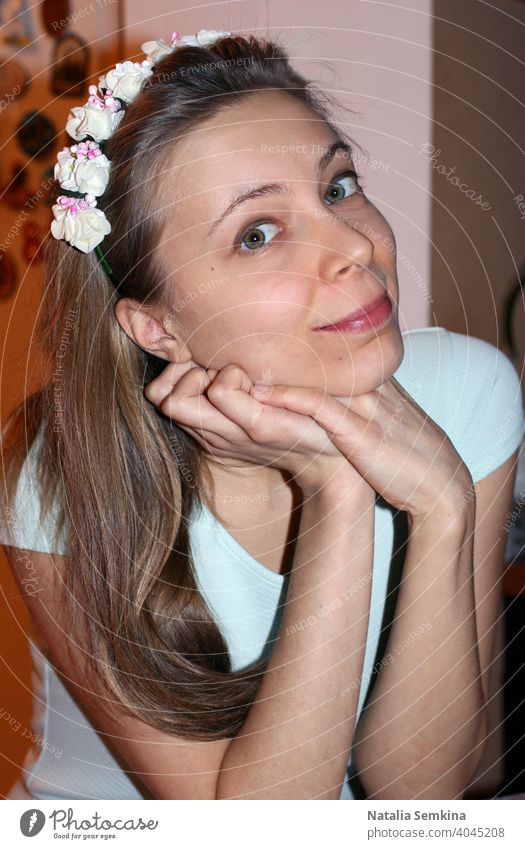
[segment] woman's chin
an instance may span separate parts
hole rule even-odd
[[[320,387],[331,395],[348,397],[372,391],[391,378],[400,365],[404,355],[404,348],[401,333],[397,331],[379,336],[373,338],[361,348],[344,357],[333,359],[329,366],[323,363],[323,371],[321,375],[317,374],[315,380],[309,385]]]

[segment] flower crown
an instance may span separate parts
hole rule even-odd
[[[232,33],[228,32],[200,29],[195,35],[180,36],[178,32],[172,32],[170,45],[162,39],[142,43],[141,48],[148,58],[141,62],[123,61],[107,73],[99,77],[98,86],[89,85],[89,98],[83,107],[72,107],[66,125],[66,131],[77,143],[58,152],[54,176],[65,193],[58,196],[52,208],[54,219],[51,224],[51,233],[54,238],[64,240],[84,253],[94,251],[105,270],[115,284],[115,277],[99,245],[112,228],[103,211],[97,208],[97,197],[101,196],[107,187],[111,166],[101,147],[120,124],[126,107],[133,101],[147,78],[152,75],[154,65],[167,55],[184,46],[207,46]]]

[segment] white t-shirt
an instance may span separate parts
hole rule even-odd
[[[475,483],[502,464],[521,443],[525,429],[522,393],[517,371],[508,357],[486,341],[438,328],[417,328],[403,333],[405,355],[394,376],[428,415],[446,432],[469,469]],[[58,799],[142,799],[140,787],[116,760],[47,661],[44,647],[30,642],[34,663],[34,732],[38,740],[28,754],[21,777],[9,793],[9,798]],[[204,504],[190,523],[190,535],[198,582],[226,639],[234,669],[242,668],[270,652],[279,629],[289,578],[270,570],[248,554]],[[373,671],[381,656],[376,657],[385,605],[392,596],[389,580],[394,572],[394,510],[380,501],[376,504],[374,556],[370,618],[358,708],[361,712]],[[0,532],[1,543],[37,551],[52,552],[52,519],[43,527],[39,521],[38,481],[31,471],[31,451],[20,480],[15,507]],[[357,798],[348,780],[344,781],[340,800]],[[57,553],[67,554],[67,545],[64,539]],[[349,777],[353,771],[350,757]]]

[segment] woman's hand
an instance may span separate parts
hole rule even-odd
[[[146,386],[145,395],[163,414],[173,419],[184,430],[189,433],[213,456],[234,458],[261,465],[268,465],[287,470],[302,489],[304,494],[313,494],[330,482],[353,492],[360,490],[370,493],[370,488],[322,427],[307,415],[262,403],[251,394],[253,383],[243,369],[235,365],[228,365],[220,370],[204,369],[190,361],[185,363],[170,363],[161,374]]]
[[[416,517],[425,517],[442,507],[447,515],[461,510],[460,503],[473,483],[470,473],[444,431],[423,411],[395,378],[391,377],[374,390],[358,396],[346,397],[332,396],[320,389],[275,385],[263,394],[254,385],[250,391],[267,405],[285,409],[310,417],[324,429],[334,444],[369,484],[391,505]]]

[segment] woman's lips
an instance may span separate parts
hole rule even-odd
[[[337,323],[313,328],[316,331],[341,332],[349,331],[352,332],[358,332],[377,327],[384,323],[390,316],[392,312],[392,304],[386,292],[363,308],[355,311]]]

